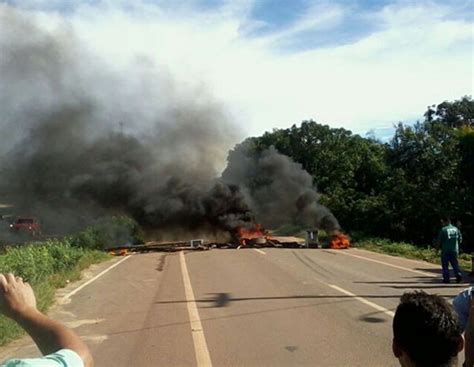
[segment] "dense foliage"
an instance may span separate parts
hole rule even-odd
[[[79,247],[72,246],[71,242],[67,239],[57,240],[59,239],[53,239],[42,242],[30,244],[31,245],[12,247],[7,249],[5,254],[0,256],[0,273],[6,273],[11,272],[18,276],[22,277],[33,285],[44,281],[53,274],[73,268],[86,253],[88,251]]]
[[[377,236],[427,245],[431,243],[439,227],[439,216],[450,215],[456,222],[460,221],[465,238],[465,246],[474,241],[474,103],[471,97],[464,97],[458,101],[442,103],[436,106],[430,106],[424,115],[426,119],[413,125],[399,123],[392,139],[387,144],[372,138],[364,138],[342,128],[336,129],[310,121],[305,121],[298,127],[294,125],[288,129],[275,130],[253,140],[257,149],[262,150],[273,145],[282,153],[288,155],[301,164],[314,177],[314,181],[322,195],[322,202],[332,210],[345,230],[369,236]]]
[[[82,231],[74,235],[67,238],[73,246],[90,249],[103,250],[114,247],[129,245],[133,245],[144,242],[142,230],[136,221],[129,217],[125,216],[118,216],[116,217],[109,217],[101,219],[95,224],[86,228]]]

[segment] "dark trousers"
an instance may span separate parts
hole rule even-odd
[[[443,276],[443,280],[445,281],[449,281],[450,277],[449,270],[449,265],[450,263],[452,267],[455,275],[458,278],[462,276],[459,266],[456,252],[443,252],[441,255],[441,259]]]

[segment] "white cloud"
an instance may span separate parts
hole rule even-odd
[[[345,9],[339,7],[315,8],[286,31],[261,38],[247,38],[241,30],[246,27],[259,27],[248,16],[252,3],[247,1],[231,2],[213,12],[200,12],[181,9],[175,12],[147,3],[135,3],[133,12],[126,13],[112,2],[98,6],[79,6],[73,14],[65,15],[35,12],[45,26],[54,27],[56,23],[70,22],[72,28],[88,47],[108,61],[110,67],[119,70],[129,64],[145,58],[171,74],[184,89],[205,87],[219,100],[225,103],[235,120],[250,134],[258,134],[276,127],[285,127],[309,118],[362,133],[373,127],[421,116],[427,105],[456,98],[472,93],[472,24],[459,20],[445,20],[448,7],[432,5],[404,5],[390,6],[370,16],[371,21],[384,25],[380,31],[351,44],[296,53],[279,52],[274,46],[274,40],[296,35],[303,30],[316,29],[327,32],[342,23]]]
[[[262,42],[268,46],[272,46],[272,43],[302,34],[304,32],[317,30],[325,32],[341,24],[344,18],[346,11],[342,6],[338,5],[316,4],[305,10],[305,11],[297,20],[294,24],[287,28],[272,34],[263,38]]]

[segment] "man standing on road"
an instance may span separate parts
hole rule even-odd
[[[459,267],[458,260],[459,246],[462,241],[462,236],[460,230],[452,224],[450,218],[444,217],[441,221],[442,227],[438,235],[438,242],[441,247],[441,258],[443,277],[443,283],[450,283],[449,265],[450,263],[455,274],[456,280],[458,283],[462,281],[462,274]]]
[[[88,348],[83,342],[80,337],[60,323],[51,319],[39,311],[36,306],[36,299],[31,286],[20,277],[16,277],[10,273],[8,274],[0,274],[0,313],[16,321],[32,338],[45,357],[40,358],[30,359],[14,359],[0,364],[0,367],[93,367],[93,360]]]

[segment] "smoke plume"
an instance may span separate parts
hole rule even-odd
[[[48,31],[9,7],[1,6],[0,11],[0,100],[1,121],[0,201],[14,204],[16,214],[39,216],[51,232],[62,232],[72,230],[110,213],[128,213],[147,226],[191,229],[202,227],[228,229],[248,219],[249,213],[237,187],[216,181],[228,148],[237,140],[236,129],[222,107],[203,90],[181,90],[171,77],[157,68],[152,61],[139,59],[124,70],[113,71],[104,60],[88,51],[66,26]]]
[[[330,231],[338,229],[339,225],[337,220],[327,208],[318,203],[319,197],[311,175],[290,158],[280,153],[273,147],[264,150],[259,152],[251,139],[245,141],[229,153],[228,164],[222,176],[225,182],[239,185],[251,209],[264,225],[270,228],[274,228],[287,224],[297,224],[304,225],[310,228],[320,228]]]
[[[138,55],[130,65],[119,67],[89,50],[68,25],[46,28],[30,17],[7,6],[0,5],[0,182],[0,203],[13,204],[15,214],[39,217],[48,233],[64,233],[78,229],[107,215],[124,213],[132,216],[144,226],[169,236],[175,233],[211,233],[217,236],[254,223],[255,217],[269,226],[295,221],[313,226],[337,227],[337,220],[320,204],[309,175],[288,158],[271,149],[258,156],[251,154],[241,146],[231,153],[223,178],[218,178],[229,148],[238,140],[238,130],[221,105],[202,88],[192,88],[180,85],[152,60]]]

